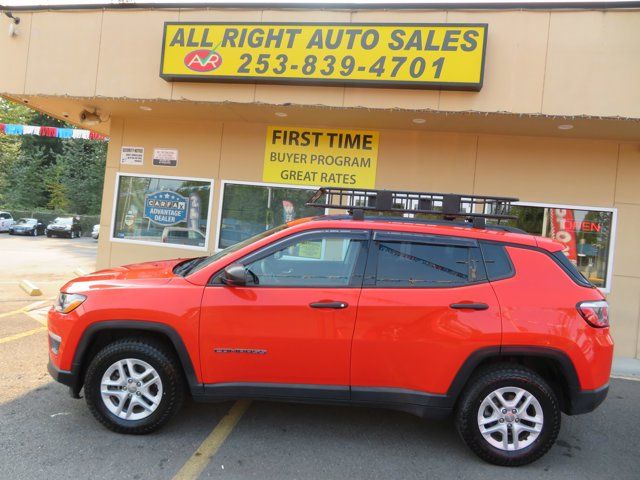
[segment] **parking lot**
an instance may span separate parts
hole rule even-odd
[[[486,465],[467,450],[457,435],[451,421],[425,422],[404,413],[381,410],[268,403],[264,402],[243,403],[197,404],[188,400],[179,415],[164,429],[149,436],[124,436],[107,431],[92,418],[83,401],[70,398],[65,387],[52,381],[46,371],[47,358],[45,313],[59,287],[79,269],[94,270],[97,243],[88,237],[76,240],[1,236],[0,243],[0,382],[0,478],[21,479],[43,478],[146,479],[198,478],[315,479],[352,478],[374,479],[505,478],[522,475],[543,479],[639,479],[640,463],[636,441],[640,436],[640,381],[612,379],[610,395],[602,407],[590,415],[565,417],[557,445],[537,463],[517,470]],[[31,280],[43,290],[42,297],[28,297],[17,285],[22,278]]]

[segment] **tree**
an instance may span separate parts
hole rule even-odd
[[[48,153],[43,147],[38,147],[29,152],[20,151],[12,166],[9,179],[10,187],[5,194],[8,205],[12,208],[23,208],[30,209],[40,207],[45,207],[48,202],[49,194],[46,187],[48,170],[47,165],[49,161]]]
[[[0,135],[0,207],[5,208],[49,208],[76,214],[96,214],[100,212],[107,144],[103,142],[77,139],[64,140],[59,138],[26,135],[22,136],[10,136]],[[63,122],[15,103],[0,99],[0,123],[26,124],[57,127],[71,127]]]
[[[55,211],[67,211],[69,206],[68,191],[67,186],[63,183],[64,173],[64,169],[62,164],[53,166],[52,172],[48,177],[47,184],[47,188],[49,195],[49,201],[47,205],[49,208]]]
[[[6,196],[7,192],[11,187],[10,177],[9,173],[13,169],[13,165],[18,156],[21,142],[21,137],[17,136],[7,136],[0,133],[0,206],[7,202]],[[34,112],[21,105],[0,98],[0,123],[15,124],[21,124],[26,122]]]
[[[79,214],[96,214],[100,213],[107,146],[105,142],[74,139],[75,140],[64,140],[62,146],[62,152],[56,156],[55,165],[53,171],[53,175],[59,172],[59,180],[64,189],[70,211]]]

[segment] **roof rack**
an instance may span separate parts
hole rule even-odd
[[[306,206],[347,210],[354,220],[364,220],[364,211],[370,211],[406,214],[424,214],[440,216],[447,220],[463,219],[475,228],[485,228],[486,219],[491,219],[499,221],[517,219],[515,215],[510,215],[511,202],[517,202],[518,198],[458,194],[453,194],[363,189],[355,189],[332,187],[322,187],[315,192],[307,202]]]

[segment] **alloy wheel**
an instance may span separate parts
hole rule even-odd
[[[127,420],[142,420],[151,415],[159,407],[163,393],[163,385],[159,374],[151,365],[144,361],[132,358],[115,361],[103,374],[101,384],[101,398],[108,410],[119,418]]]
[[[495,390],[485,397],[481,403],[477,415],[477,421],[480,432],[486,441],[497,449],[508,451],[516,451],[524,449],[533,443],[539,436],[543,428],[544,418],[542,407],[539,401],[528,391],[518,387],[504,387]]]

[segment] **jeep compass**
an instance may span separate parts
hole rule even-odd
[[[50,374],[68,387],[77,399],[82,388],[90,412],[106,427],[120,433],[143,434],[158,429],[177,413],[186,394],[198,401],[219,401],[243,398],[391,408],[430,418],[452,415],[462,440],[482,459],[498,465],[522,465],[537,460],[549,450],[558,436],[562,416],[592,412],[607,396],[613,348],[609,331],[608,306],[602,293],[585,279],[563,253],[563,244],[504,225],[513,199],[467,195],[322,188],[307,203],[327,210],[322,216],[294,221],[205,257],[135,264],[103,270],[73,280],[62,287],[56,305],[48,312]],[[335,209],[349,210],[347,215],[333,214]]]

